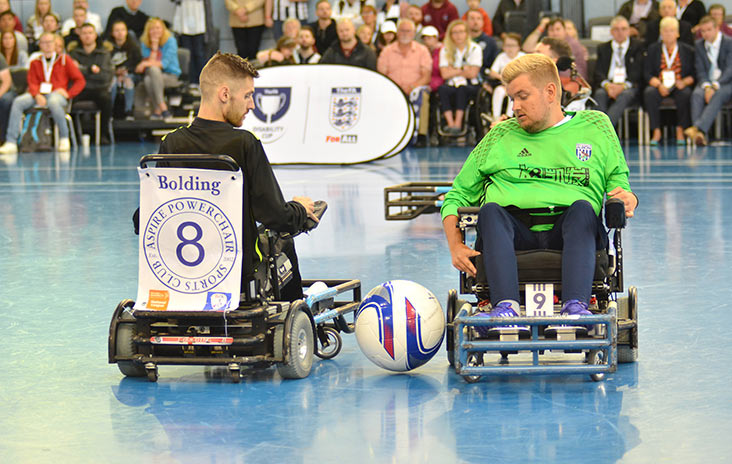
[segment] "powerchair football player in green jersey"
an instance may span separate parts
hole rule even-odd
[[[458,226],[458,207],[481,206],[478,218],[478,234],[482,242],[482,258],[490,291],[492,310],[480,314],[492,317],[518,317],[520,298],[515,250],[544,249],[562,250],[562,315],[582,316],[591,314],[588,309],[597,250],[607,246],[607,235],[599,216],[605,195],[623,200],[627,218],[632,216],[639,201],[629,188],[627,165],[617,135],[607,116],[598,111],[563,112],[561,105],[561,87],[557,68],[550,58],[537,54],[528,54],[513,61],[503,70],[502,79],[509,97],[513,100],[515,117],[496,125],[472,151],[445,197],[441,213],[454,267],[473,276],[477,270],[469,259],[481,253],[463,244]],[[527,225],[509,212],[508,206],[524,209],[560,206],[563,210],[553,224]],[[479,331],[485,336],[488,326]]]

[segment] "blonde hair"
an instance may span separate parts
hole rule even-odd
[[[150,17],[146,23],[142,34],[141,41],[143,43],[149,48],[151,47],[151,42],[149,36],[149,32],[152,24],[156,22],[162,25],[163,29],[163,33],[160,40],[159,46],[163,46],[171,36],[171,33],[166,26],[163,20],[159,18],[155,17]]]
[[[552,59],[542,54],[533,53],[518,57],[511,61],[502,71],[501,78],[504,85],[507,86],[514,80],[521,75],[528,74],[533,85],[538,88],[542,88],[549,83],[554,83],[559,91],[561,91],[561,83],[556,65]]]
[[[660,20],[659,27],[659,31],[664,29],[666,27],[673,27],[677,33],[679,30],[679,21],[674,17],[665,17]]]
[[[466,44],[468,48],[472,41],[467,33],[468,30],[466,22],[460,19],[451,21],[448,26],[444,37],[443,46],[445,50],[447,59],[449,66],[453,67],[455,65],[456,51],[456,46],[452,39],[451,34],[455,27],[461,25],[465,27],[467,38]]]

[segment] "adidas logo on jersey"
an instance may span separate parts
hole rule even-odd
[[[525,148],[523,148],[519,154],[518,153],[517,157],[528,157],[533,155]]]

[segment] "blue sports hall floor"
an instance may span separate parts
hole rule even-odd
[[[633,185],[641,204],[625,233],[625,282],[639,288],[640,352],[639,363],[623,365],[598,384],[585,377],[508,377],[469,384],[449,369],[444,349],[428,364],[407,374],[391,374],[373,365],[361,353],[353,335],[345,335],[343,352],[331,361],[316,360],[309,378],[284,382],[273,368],[248,375],[234,385],[223,370],[162,365],[158,383],[123,378],[115,365],[107,364],[107,334],[111,315],[119,300],[136,296],[138,242],[129,219],[138,202],[137,161],[141,155],[156,151],[156,145],[129,142],[60,158],[51,152],[0,158],[0,463],[455,463],[470,462],[707,463],[730,462],[732,421],[731,314],[732,248],[732,146],[722,145],[691,150],[666,145],[650,150],[633,145],[625,147]],[[458,286],[437,214],[402,222],[384,221],[383,187],[407,181],[452,180],[467,155],[468,148],[410,149],[390,159],[352,167],[280,167],[275,170],[286,196],[305,195],[329,201],[330,208],[316,232],[296,239],[305,278],[360,278],[365,291],[390,278],[415,280],[433,291],[445,305],[448,290]]]

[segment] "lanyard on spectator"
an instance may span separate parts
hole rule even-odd
[[[678,43],[676,46],[673,53],[669,58],[669,56],[667,48],[665,44],[663,44],[662,49],[664,57],[666,64],[666,69],[667,69],[671,70],[677,54],[679,48]]]
[[[51,76],[53,68],[56,58],[56,52],[54,52],[51,58],[51,64],[49,65],[45,57],[43,57],[42,61],[44,76],[44,82],[51,83]]]

